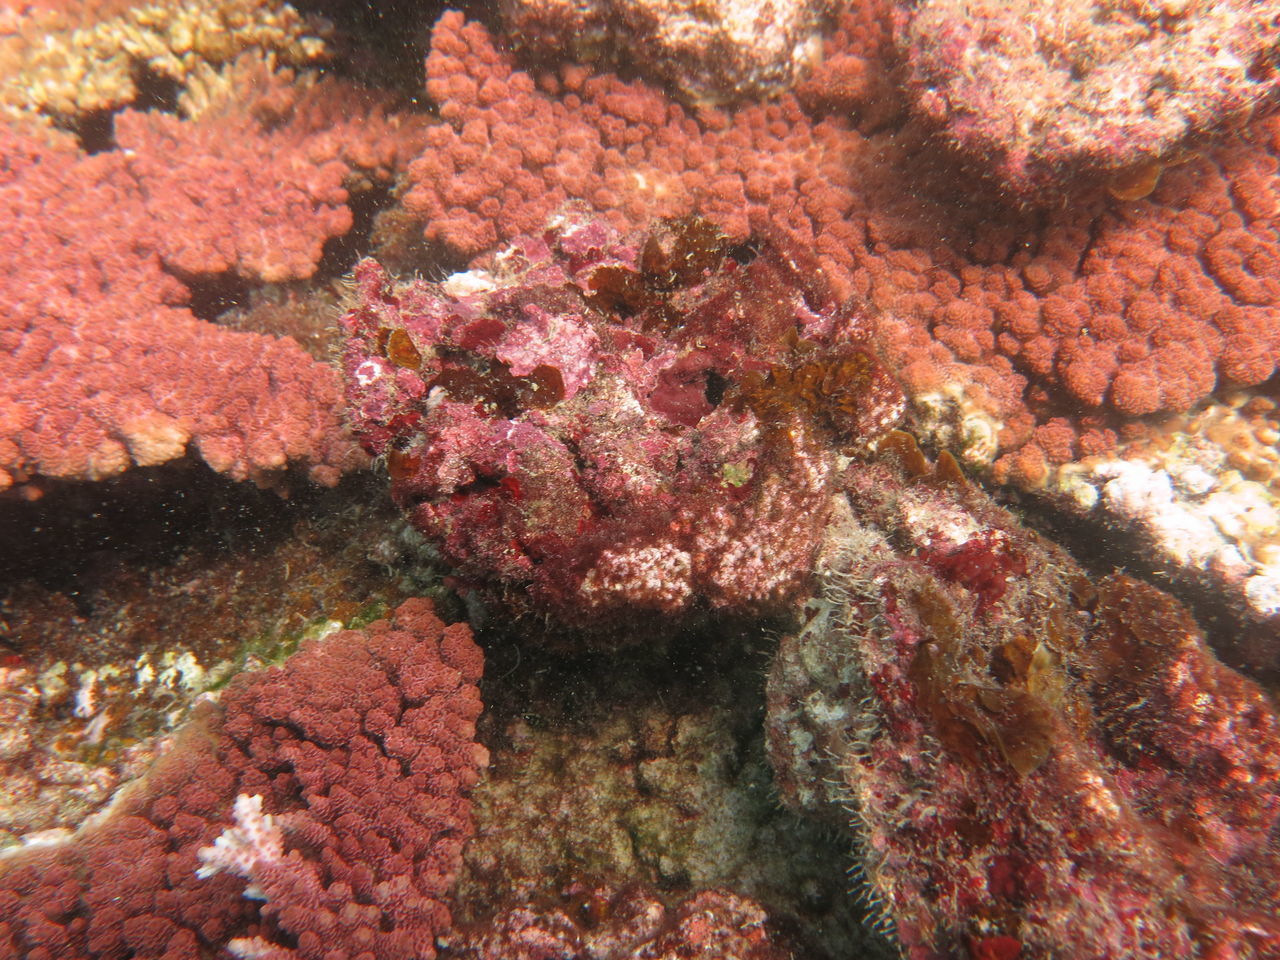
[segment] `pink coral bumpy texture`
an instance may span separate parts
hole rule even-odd
[[[362,459],[337,420],[340,386],[334,370],[309,358],[293,341],[228,330],[197,319],[189,308],[194,283],[233,275],[273,282],[307,278],[315,271],[326,241],[349,230],[348,185],[359,178],[385,179],[420,142],[420,123],[388,119],[378,99],[328,81],[308,85],[247,55],[221,75],[205,77],[206,95],[184,94],[185,119],[169,113],[126,110],[113,117],[115,148],[88,155],[67,136],[11,123],[0,130],[0,221],[11,226],[0,243],[0,274],[6,286],[0,325],[0,489],[37,476],[96,480],[135,465],[150,466],[181,457],[189,444],[219,473],[266,482],[290,461],[306,462],[316,480],[329,483]]]
[[[184,960],[226,947],[236,956],[297,960],[403,960],[434,957],[435,935],[450,926],[447,895],[471,827],[469,793],[488,757],[475,740],[482,655],[465,624],[443,625],[427,600],[409,600],[389,619],[308,643],[283,666],[237,677],[217,705],[210,702],[146,778],[130,787],[106,815],[55,844],[18,849],[0,860],[0,956],[44,960],[137,956]]]
[[[829,76],[805,97],[831,114],[813,123],[790,97],[736,111],[686,111],[652,88],[572,67],[541,83],[513,66],[481,26],[449,13],[436,24],[428,64],[427,90],[444,121],[428,130],[428,148],[410,167],[406,206],[425,221],[427,236],[470,258],[541,226],[566,199],[580,199],[621,229],[643,228],[649,216],[705,215],[734,239],[745,239],[762,219],[814,250],[839,300],[856,298],[877,318],[889,361],[911,395],[929,400],[954,387],[987,418],[991,436],[975,446],[975,460],[1003,455],[996,474],[1031,487],[1044,481],[1049,465],[1112,449],[1149,414],[1186,409],[1226,383],[1254,385],[1272,375],[1280,350],[1276,176],[1280,117],[1260,115],[1200,154],[1169,165],[1149,196],[1123,201],[1101,190],[1044,211],[1004,210],[989,194],[938,165],[937,148],[911,128],[868,136],[853,129],[826,102],[843,80]]]

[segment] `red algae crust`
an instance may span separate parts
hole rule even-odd
[[[1196,138],[1246,119],[1280,88],[1275,62],[1280,43],[1280,4],[1234,0],[1092,0],[1086,2],[925,0],[899,5],[895,17],[897,44],[903,60],[907,95],[917,113],[939,127],[946,142],[964,154],[974,168],[993,175],[1011,193],[1044,199],[1083,173],[1112,177],[1117,193],[1139,191],[1151,168]]]
[[[359,303],[343,320],[348,336],[344,365],[352,426],[368,452],[385,458],[395,501],[470,580],[500,586],[513,607],[554,613],[576,627],[642,612],[677,613],[705,607],[763,612],[801,595],[826,523],[837,448],[868,443],[901,415],[902,395],[870,349],[865,328],[836,308],[816,272],[799,251],[778,242],[737,250],[705,220],[662,221],[647,233],[622,238],[588,212],[574,207],[550,223],[544,235],[522,238],[495,256],[491,269],[458,275],[438,284],[395,284],[373,261],[358,266]]]
[[[850,518],[837,529],[822,568],[822,595],[810,604],[804,629],[783,640],[770,672],[767,736],[785,799],[832,822],[844,821],[859,845],[867,899],[914,960],[950,957],[1274,957],[1280,949],[1280,928],[1274,914],[1280,865],[1272,838],[1280,820],[1280,724],[1273,701],[1257,685],[1217,661],[1196,624],[1175,599],[1119,572],[1092,581],[1066,553],[1024,528],[975,489],[914,452],[905,478],[899,468],[876,464],[849,476]]]

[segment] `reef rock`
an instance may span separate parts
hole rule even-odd
[[[1280,873],[1274,837],[1280,812],[1280,726],[1273,703],[1257,685],[1218,662],[1187,611],[1162,591],[1118,573],[1093,582],[1063,551],[1034,534],[957,476],[946,457],[931,471],[913,445],[898,442],[913,478],[885,464],[853,467],[846,476],[850,510],[822,563],[823,590],[801,631],[783,640],[769,679],[768,742],[785,800],[796,807],[848,825],[860,848],[866,895],[912,960],[949,957],[1274,957],[1280,954],[1280,928],[1275,915]]]
[[[1174,151],[1224,124],[1243,119],[1276,90],[1280,79],[1275,62],[1280,43],[1280,4],[1234,0],[1094,0],[1067,4],[1041,0],[976,4],[967,0],[927,0],[901,6],[896,19],[897,41],[905,63],[906,87],[917,112],[942,127],[945,137],[979,168],[992,172],[1014,193],[1025,196],[1059,188],[1063,178],[1083,171],[1109,176],[1115,195],[1131,200],[1152,191],[1162,162],[1171,159]]]
[[[523,238],[496,255],[491,266],[434,283],[395,284],[375,262],[357,267],[358,302],[343,320],[348,337],[344,362],[352,424],[368,452],[385,458],[395,501],[470,582],[495,587],[514,610],[553,614],[569,627],[592,626],[648,613],[672,614],[706,608],[766,613],[804,594],[829,515],[839,449],[864,446],[902,413],[903,396],[870,349],[866,325],[838,310],[808,258],[778,242],[733,246],[704,220],[661,221],[643,236],[622,239],[592,217],[574,209],[551,224],[544,236]]]

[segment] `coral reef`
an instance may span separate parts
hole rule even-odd
[[[1280,45],[1276,5],[1225,0],[1172,0],[1134,3],[1099,0],[1064,5],[1042,0],[976,4],[965,0],[924,0],[899,6],[894,33],[905,64],[905,88],[916,112],[941,129],[947,142],[964,153],[974,167],[994,174],[1007,189],[1022,196],[1055,195],[1080,172],[1110,176],[1116,195],[1132,200],[1154,186],[1159,164],[1167,161],[1176,149],[1218,128],[1244,119],[1280,88],[1275,62]]]
[[[474,741],[482,655],[465,625],[444,626],[427,601],[410,600],[388,620],[309,643],[282,667],[236,677],[217,703],[210,700],[146,777],[125,790],[107,812],[72,831],[4,851],[0,864],[0,951],[33,960],[142,955],[180,960],[223,945],[243,957],[433,957],[435,935],[451,923],[445,898],[470,827],[468,794],[488,756]],[[255,885],[247,890],[242,876],[211,869],[231,865],[234,851]]]
[[[162,264],[179,277],[232,271],[241,277],[271,282],[308,278],[314,273],[326,241],[350,230],[349,187],[390,180],[421,147],[423,125],[410,115],[388,115],[385,97],[335,81],[276,67],[272,60],[249,52],[218,72],[205,67],[194,72],[177,104],[181,115],[124,110],[114,118],[115,143],[127,159],[124,172],[139,185]]]
[[[819,211],[840,209],[844,199],[840,128],[835,122],[812,128],[792,97],[765,107],[746,107],[733,115],[705,108],[695,117],[655,89],[608,74],[592,77],[584,67],[569,67],[543,82],[543,93],[530,73],[514,69],[483,27],[449,11],[435,24],[427,67],[427,91],[446,123],[430,128],[426,151],[410,167],[405,207],[426,222],[426,236],[470,258],[524,234],[536,232],[569,199],[581,199],[620,230],[641,228],[652,218],[700,212],[736,239],[747,238],[753,211],[807,239],[816,225],[832,219]],[[818,246],[825,267],[834,264],[835,251]],[[842,298],[848,289],[846,268],[837,279],[844,279]]]
[[[558,614],[568,623],[587,627],[644,611],[675,613],[705,606],[764,611],[796,597],[806,582],[826,520],[835,450],[867,443],[895,421],[902,408],[901,393],[867,346],[865,325],[839,312],[801,252],[776,241],[739,254],[704,220],[665,221],[638,238],[619,239],[587,211],[575,208],[551,223],[544,238],[525,237],[495,256],[492,271],[472,271],[436,284],[417,282],[396,286],[373,261],[358,266],[359,301],[342,321],[349,335],[344,362],[353,427],[369,452],[386,458],[394,499],[467,578],[499,584],[509,605]]]
[[[181,84],[200,67],[227,63],[246,50],[270,51],[284,62],[302,66],[324,55],[324,41],[289,4],[262,0],[88,0],[80,3],[50,2],[7,4],[0,11],[0,109],[12,115],[50,114],[72,119],[134,102],[140,79],[161,77]]]
[[[834,116],[813,124],[790,97],[770,106],[689,114],[654,90],[572,67],[538,87],[533,76],[514,69],[480,26],[448,13],[435,27],[426,88],[446,122],[428,131],[429,149],[411,165],[406,207],[425,220],[427,237],[468,258],[540,226],[567,198],[581,199],[619,227],[641,227],[648,217],[701,212],[736,240],[764,221],[814,250],[839,300],[855,296],[876,319],[890,359],[931,429],[947,430],[953,446],[975,464],[999,458],[996,477],[1033,488],[1045,481],[1050,465],[1104,452],[1145,429],[1141,417],[1188,408],[1225,382],[1252,387],[1272,375],[1277,353],[1276,218],[1277,116],[1260,117],[1218,144],[1167,169],[1150,196],[1125,202],[1100,191],[1048,211],[1003,210],[985,191],[940,165],[927,137],[910,128],[865,137]]]
[[[636,70],[652,82],[665,86],[687,103],[704,106],[763,98],[789,89],[818,60],[822,44],[819,29],[830,12],[831,0],[713,0],[709,3],[686,0],[591,0],[587,3],[564,0],[506,0],[502,5],[503,22],[512,42],[530,56],[543,60],[571,58],[596,64],[611,59]]]
[[[310,276],[321,256],[324,241],[349,229],[348,188],[370,178],[384,178],[419,144],[419,125],[386,117],[381,101],[333,83],[308,81],[248,54],[220,73],[198,71],[179,104],[186,116],[126,110],[114,118],[116,148],[88,155],[64,137],[52,139],[15,124],[0,130],[7,162],[0,188],[0,220],[21,226],[0,249],[0,269],[9,294],[0,328],[3,398],[0,402],[0,487],[25,482],[33,476],[95,478],[180,457],[192,443],[206,462],[221,472],[270,484],[289,460],[308,461],[315,479],[329,484],[362,458],[341,430],[334,408],[341,392],[333,369],[315,362],[289,340],[231,332],[198,320],[188,309],[192,283],[234,272],[246,278],[274,281]]]
[[[910,957],[1274,956],[1280,945],[1274,914],[1280,871],[1271,837],[1280,818],[1280,722],[1267,695],[1213,657],[1191,617],[1168,594],[1118,573],[1092,582],[1065,553],[1029,531],[959,478],[948,461],[932,471],[912,444],[894,441],[914,479],[885,464],[854,468],[847,475],[851,510],[824,560],[823,595],[810,605],[808,623],[782,643],[769,680],[768,742],[788,801],[838,819],[838,804],[850,804],[870,897]]]
[[[432,5],[308,2],[309,19],[272,0],[31,0],[0,10],[0,278],[0,542],[0,719],[0,957],[306,960],[800,958],[1271,958],[1280,956],[1280,724],[1270,683],[1280,681],[1280,453],[1273,375],[1280,352],[1280,114],[1251,111],[1250,99],[1274,87],[1275,18],[1210,0],[1058,11],[978,4],[941,45],[952,3],[632,0],[509,0],[502,37],[450,11],[436,22],[417,101]],[[1119,70],[1147,95],[1145,141],[1071,153],[1072,122],[1133,134],[1133,111],[1078,111]],[[1008,99],[1027,95],[998,119],[1047,119],[1029,142],[966,111]],[[964,478],[962,459],[1039,514],[1019,521]],[[1018,203],[963,158],[990,136]],[[1211,19],[1231,12],[1212,70],[1191,71]],[[1001,82],[951,69],[969,55],[1030,71]],[[1023,89],[1060,66],[1077,74],[1056,102]],[[1138,575],[1169,573],[1203,622]],[[1077,31],[1070,55],[1056,58],[1054,24]],[[1121,62],[1143,33],[1159,55]],[[846,894],[850,853],[865,910]],[[471,623],[447,626],[426,594]],[[975,34],[1022,12],[1006,35]],[[1230,127],[1204,139],[1211,109]],[[1013,50],[1034,27],[1040,50]]]
[[[1103,192],[1085,193],[1059,209],[1032,212],[1004,209],[931,155],[930,141],[911,126],[864,135],[834,115],[814,124],[787,98],[772,106],[690,115],[651,89],[572,68],[539,85],[495,49],[480,26],[446,15],[435,28],[427,85],[446,122],[429,131],[430,150],[412,164],[405,206],[427,220],[426,237],[470,258],[524,231],[536,231],[566,198],[578,198],[620,227],[642,226],[648,213],[677,216],[696,209],[737,240],[764,223],[814,251],[838,301],[850,298],[874,324],[886,360],[910,395],[919,432],[995,478],[1028,489],[1051,487],[1066,464],[1121,458],[1122,447],[1166,433],[1153,416],[1190,410],[1217,389],[1261,384],[1273,373],[1279,345],[1276,224],[1277,116],[1264,116],[1166,171],[1149,197],[1123,201]],[[883,71],[883,29],[846,12],[830,47]],[[817,79],[804,101],[824,113],[840,102],[832,79]],[[1257,573],[1236,565],[1217,582],[1225,592]],[[1166,568],[1183,577],[1188,561],[1163,550]],[[884,120],[866,116],[868,130]]]
[[[794,86],[796,97],[810,116],[845,116],[854,119],[858,129],[865,132],[899,120],[905,105],[892,76],[892,0],[861,0],[838,9],[831,28],[824,38],[822,55],[809,74]]]
[[[461,960],[550,960],[555,957],[585,960],[787,960],[794,955],[767,926],[767,912],[749,900],[725,890],[702,890],[668,909],[657,896],[637,886],[620,889],[605,885],[579,884],[562,889],[559,903],[541,907],[533,903],[514,907],[481,928],[449,939],[449,957]]]

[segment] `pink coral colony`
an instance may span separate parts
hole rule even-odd
[[[898,952],[912,960],[1280,959],[1280,637],[1280,480],[1274,375],[1280,356],[1280,7],[1215,0],[1048,2],[511,0],[493,17],[503,34],[448,10],[430,27],[424,80],[412,79],[338,3],[331,23],[266,0],[105,3],[0,4],[0,511],[76,511],[77,496],[149,497],[112,476],[169,476],[193,498],[210,495],[172,462],[283,491],[292,468],[331,488],[364,580],[346,556],[285,574],[329,611],[319,623],[286,608],[271,623],[230,615],[222,660],[155,646],[64,655],[22,639],[24,617],[130,618],[129,590],[205,597],[210,609],[237,609],[240,576],[139,574],[80,591],[28,570],[1,584],[0,713],[0,795],[36,782],[78,826],[0,834],[0,957],[27,960],[448,960],[774,960]],[[549,835],[505,839],[538,813],[511,806],[553,742],[577,737],[633,789],[675,798],[669,824],[632,796],[591,798],[628,849],[560,851]],[[752,847],[760,822],[785,815],[791,838],[824,823],[817,848],[850,860],[861,899],[778,890],[773,858],[804,860],[803,846]],[[697,655],[732,676],[735,644],[770,661],[765,692],[736,690],[734,703],[667,704],[648,668]],[[593,684],[660,701],[633,744],[585,707]],[[1047,534],[1096,505],[1124,532],[1159,543],[1156,557],[1070,530],[1075,556]],[[173,692],[148,730],[110,738],[159,675]],[[109,800],[77,785],[126,760],[133,778]],[[839,938],[827,920],[859,911],[880,939]],[[699,726],[705,713],[751,729],[730,744]],[[550,851],[534,876],[498,868],[533,851]],[[735,781],[734,802],[704,800],[716,776]],[[1044,493],[1016,516],[992,495]],[[1186,593],[1177,597],[1140,576],[1160,566]],[[387,486],[404,528],[369,503]],[[701,857],[675,853],[673,836],[708,844]],[[674,845],[652,865],[642,855],[661,836]],[[478,638],[506,665],[489,677]],[[316,539],[325,520],[278,536]],[[10,774],[38,753],[41,773]]]

